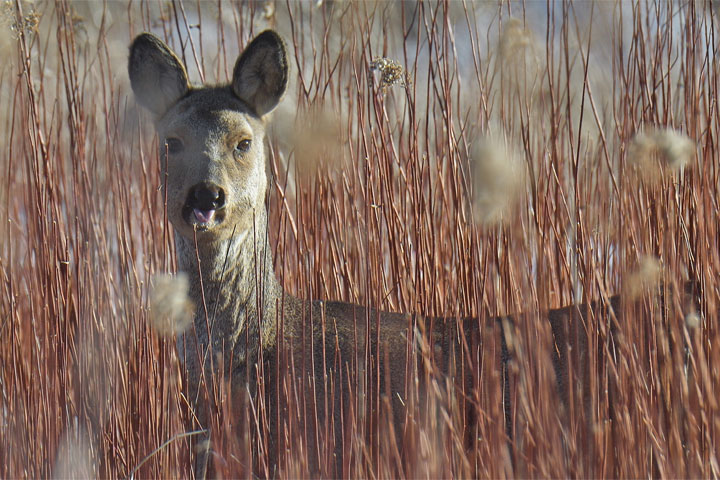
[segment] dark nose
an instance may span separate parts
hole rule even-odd
[[[194,186],[190,192],[188,200],[189,206],[204,211],[216,210],[225,206],[225,195],[223,189],[214,183],[208,182],[204,182]]]

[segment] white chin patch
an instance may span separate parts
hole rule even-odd
[[[208,210],[206,211],[197,209],[193,209],[193,213],[197,222],[201,224],[207,224],[211,222],[215,214],[215,210]]]

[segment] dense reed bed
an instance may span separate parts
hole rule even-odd
[[[403,453],[387,430],[385,399],[373,369],[356,368],[355,415],[345,421],[354,441],[345,445],[343,472],[330,471],[336,438],[320,425],[315,432],[297,432],[297,416],[312,415],[286,382],[287,407],[272,433],[263,401],[231,411],[223,401],[215,419],[217,471],[228,475],[303,476],[313,454],[328,474],[362,477],[541,476],[564,477],[720,477],[717,459],[719,370],[720,178],[717,11],[706,2],[497,2],[251,2],[239,5],[216,2],[78,3],[3,1],[0,12],[0,167],[0,477],[189,477],[192,428],[172,338],[153,328],[149,316],[153,275],[175,271],[172,233],[163,208],[162,169],[150,120],[134,103],[126,76],[127,47],[136,33],[153,30],[182,55],[194,82],[226,82],[237,54],[248,39],[266,28],[276,28],[287,40],[292,62],[291,89],[274,115],[269,147],[271,240],[275,248],[275,270],[287,290],[301,297],[346,300],[390,311],[406,311],[441,317],[478,317],[480,321],[517,312],[510,344],[511,438],[506,433],[496,331],[485,331],[476,392],[461,392],[437,375],[432,353],[420,348],[429,394],[412,412]],[[561,405],[549,352],[554,348],[545,310],[575,303],[607,302],[615,292],[623,295],[622,315],[590,315],[580,327],[587,335],[588,349],[574,361],[588,388]],[[470,401],[483,413],[468,433],[459,410]],[[276,434],[283,446],[277,459],[268,458],[267,439]],[[305,435],[321,437],[317,451],[306,451]],[[683,294],[689,281],[696,294],[693,302]]]

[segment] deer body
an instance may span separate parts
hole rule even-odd
[[[191,297],[198,307],[194,328],[177,338],[178,351],[185,369],[190,396],[202,427],[209,429],[212,404],[202,384],[211,385],[219,378],[229,381],[235,398],[243,398],[247,391],[256,402],[259,375],[263,376],[262,382],[270,416],[270,432],[277,431],[276,417],[278,410],[278,363],[293,364],[291,374],[305,390],[303,394],[308,412],[313,412],[320,424],[331,423],[337,437],[342,437],[341,405],[348,402],[347,378],[331,391],[327,381],[330,377],[340,379],[339,371],[347,371],[352,361],[363,362],[356,357],[365,353],[366,340],[370,340],[373,352],[389,352],[389,360],[404,372],[406,359],[405,348],[409,316],[383,313],[381,319],[383,339],[382,345],[377,345],[373,319],[369,333],[366,328],[367,310],[358,306],[340,302],[305,301],[283,292],[274,275],[268,253],[257,258],[247,252],[270,252],[265,239],[260,246],[249,235],[221,248],[196,253],[194,245],[177,235],[178,268],[190,275]],[[310,451],[309,464],[311,471],[328,476],[342,469],[341,440],[337,444],[337,458],[333,464],[322,467],[312,454],[316,446],[314,436],[308,436],[306,448]],[[203,478],[211,464],[208,442],[201,442],[196,461],[196,477]],[[393,392],[403,392],[405,375],[380,379],[383,385],[389,380]],[[270,458],[277,459],[277,439],[271,437]],[[310,416],[298,420],[305,428],[316,429]],[[398,414],[403,407],[399,396],[391,399]],[[334,399],[334,404],[325,411],[326,404],[321,400],[315,403],[314,399]],[[401,415],[395,419],[399,431]],[[266,232],[263,224],[257,231]]]
[[[482,327],[478,319],[446,321],[405,314],[385,313],[346,303],[301,300],[285,292],[275,277],[268,236],[265,122],[287,88],[288,68],[285,46],[277,34],[269,30],[257,36],[238,58],[230,85],[191,88],[182,62],[161,40],[147,33],[136,37],[130,49],[129,74],[137,101],[152,112],[160,142],[160,156],[166,166],[167,214],[174,227],[178,268],[190,277],[190,296],[196,306],[195,326],[178,338],[178,352],[185,371],[189,398],[196,419],[209,434],[196,447],[196,477],[204,478],[209,463],[210,411],[213,407],[212,391],[218,378],[229,382],[235,398],[249,394],[252,401],[260,401],[258,386],[262,384],[271,432],[278,434],[267,455],[274,462],[281,446],[279,417],[300,414],[301,430],[322,429],[335,439],[335,458],[323,460],[312,455],[323,436],[305,434],[311,472],[327,476],[345,474],[343,455],[349,440],[344,422],[361,401],[362,375],[378,400],[383,393],[392,411],[395,440],[401,446],[411,419],[406,409],[412,385],[423,382],[420,350],[438,360],[444,374],[463,389],[465,439],[471,449],[479,441],[473,430],[473,396],[496,378],[502,398],[501,417],[508,439],[512,440],[514,425],[508,378],[510,319],[491,319]],[[591,372],[585,367],[569,376],[571,363],[581,364],[588,347],[584,318],[620,308],[618,296],[608,303],[589,306],[571,306],[545,313],[555,342],[547,358],[553,360],[560,396],[565,402]],[[494,339],[493,351],[502,371],[499,376],[480,378],[481,350],[485,338]],[[280,399],[297,393],[304,407],[286,408]],[[298,383],[289,387],[281,381],[281,370],[288,370]],[[580,397],[588,398],[589,390],[585,389]],[[369,401],[371,411],[378,404]]]

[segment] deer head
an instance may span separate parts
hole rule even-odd
[[[159,138],[161,159],[167,167],[166,178],[168,217],[179,235],[190,239],[197,235],[198,243],[219,241],[228,238],[234,230],[241,233],[250,229],[255,214],[263,212],[267,185],[265,143],[265,118],[276,106],[287,87],[288,69],[286,50],[282,39],[274,32],[269,30],[260,34],[248,45],[235,64],[232,81],[227,85],[197,88],[190,86],[185,66],[166,44],[154,35],[147,33],[139,35],[130,47],[129,74],[136,100],[152,113]]]

